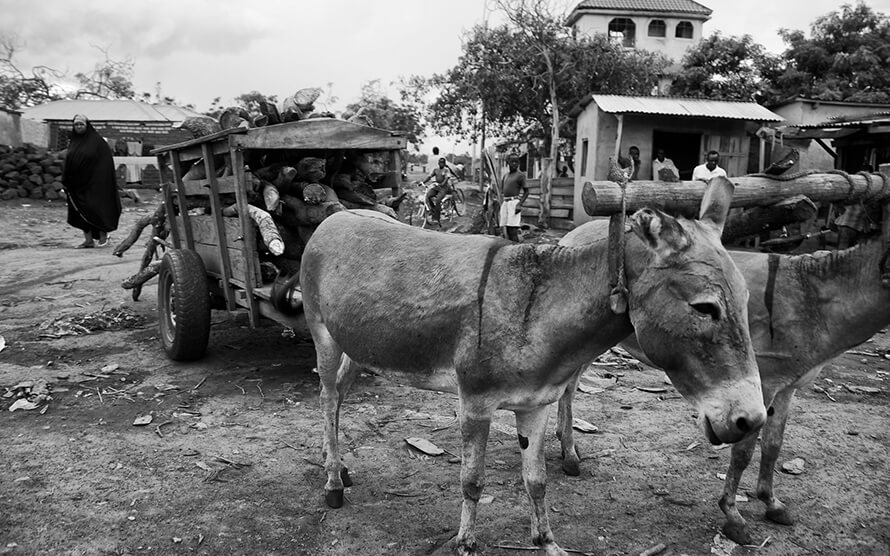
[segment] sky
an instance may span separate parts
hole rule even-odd
[[[107,57],[114,61],[132,60],[134,90],[174,98],[180,104],[193,104],[198,111],[208,110],[217,96],[226,107],[238,94],[256,91],[282,99],[305,87],[320,87],[326,90],[316,108],[338,112],[359,98],[362,85],[374,80],[392,98],[398,100],[396,84],[404,77],[442,73],[457,64],[466,32],[486,20],[493,25],[504,21],[494,0],[267,0],[153,0],[149,2],[126,2],[118,0],[0,0],[0,38],[12,39],[17,48],[12,61],[24,72],[39,64],[71,74],[90,71]],[[807,30],[815,18],[839,8],[839,0],[697,0],[714,12],[704,26],[705,37],[718,30],[725,36],[749,34],[769,51],[778,54],[785,48],[777,33],[780,28]],[[890,15],[890,0],[866,0],[871,9]],[[555,5],[567,14],[578,2],[554,0]]]

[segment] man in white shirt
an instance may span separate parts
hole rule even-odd
[[[711,179],[718,176],[727,177],[726,171],[718,166],[719,154],[717,151],[712,150],[707,153],[706,162],[695,167],[692,174],[692,181],[699,180],[707,182]]]
[[[675,182],[679,180],[679,172],[674,163],[670,158],[666,158],[664,149],[658,149],[657,152],[656,157],[652,162],[653,181],[666,181]],[[665,169],[665,174],[660,173]]]

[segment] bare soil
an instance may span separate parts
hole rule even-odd
[[[6,347],[0,353],[0,395],[25,381],[47,381],[51,398],[30,410],[8,411],[15,397],[0,399],[0,554],[56,555],[193,554],[216,555],[357,555],[432,553],[456,533],[459,519],[459,437],[454,396],[402,387],[371,375],[362,375],[346,402],[341,422],[344,454],[355,483],[342,510],[324,506],[318,386],[311,340],[268,319],[252,330],[244,315],[215,311],[207,356],[185,365],[167,360],[158,340],[155,280],[147,284],[138,302],[119,283],[138,269],[142,241],[121,258],[111,256],[111,247],[75,251],[81,233],[65,225],[65,203],[21,200],[0,202],[0,332]],[[799,392],[779,464],[797,457],[806,460],[802,475],[776,474],[777,492],[798,520],[792,527],[765,522],[762,505],[754,496],[739,505],[763,548],[738,547],[718,535],[723,519],[717,505],[730,452],[709,447],[690,418],[692,409],[657,372],[617,352],[608,353],[589,369],[587,377],[604,390],[577,394],[575,415],[599,427],[595,434],[577,434],[584,459],[582,477],[564,477],[555,435],[547,448],[548,494],[554,532],[564,548],[597,555],[636,554],[663,542],[665,555],[890,554],[890,416],[888,384],[890,335],[882,333],[828,365],[814,388]],[[520,555],[529,547],[528,511],[513,420],[499,413],[488,445],[486,502],[480,508],[478,535],[482,555]],[[149,196],[141,206],[126,201],[120,230],[112,235],[112,245],[158,201]],[[405,438],[423,437],[449,452],[432,458],[407,446]],[[752,489],[760,456],[756,455],[739,493]],[[528,232],[527,241],[552,241],[553,236]],[[137,427],[135,419],[150,414],[151,423]]]

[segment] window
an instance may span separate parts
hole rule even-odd
[[[587,173],[587,166],[589,150],[589,144],[588,139],[584,138],[582,141],[581,167],[581,175],[586,177]]]
[[[648,37],[666,37],[666,23],[662,20],[653,20],[649,23],[648,30]]]
[[[616,18],[610,21],[608,28],[609,36],[611,40],[625,47],[635,47],[635,24],[631,19],[625,18]]]
[[[677,24],[676,29],[675,36],[676,38],[691,39],[693,38],[693,26],[691,22],[687,21],[682,21]]]

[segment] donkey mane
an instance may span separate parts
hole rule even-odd
[[[813,278],[826,279],[842,275],[851,275],[865,278],[869,278],[862,270],[870,270],[881,262],[879,259],[886,248],[878,235],[864,242],[840,251],[823,251],[792,256],[789,263],[806,277]],[[878,276],[873,277],[876,281]]]

